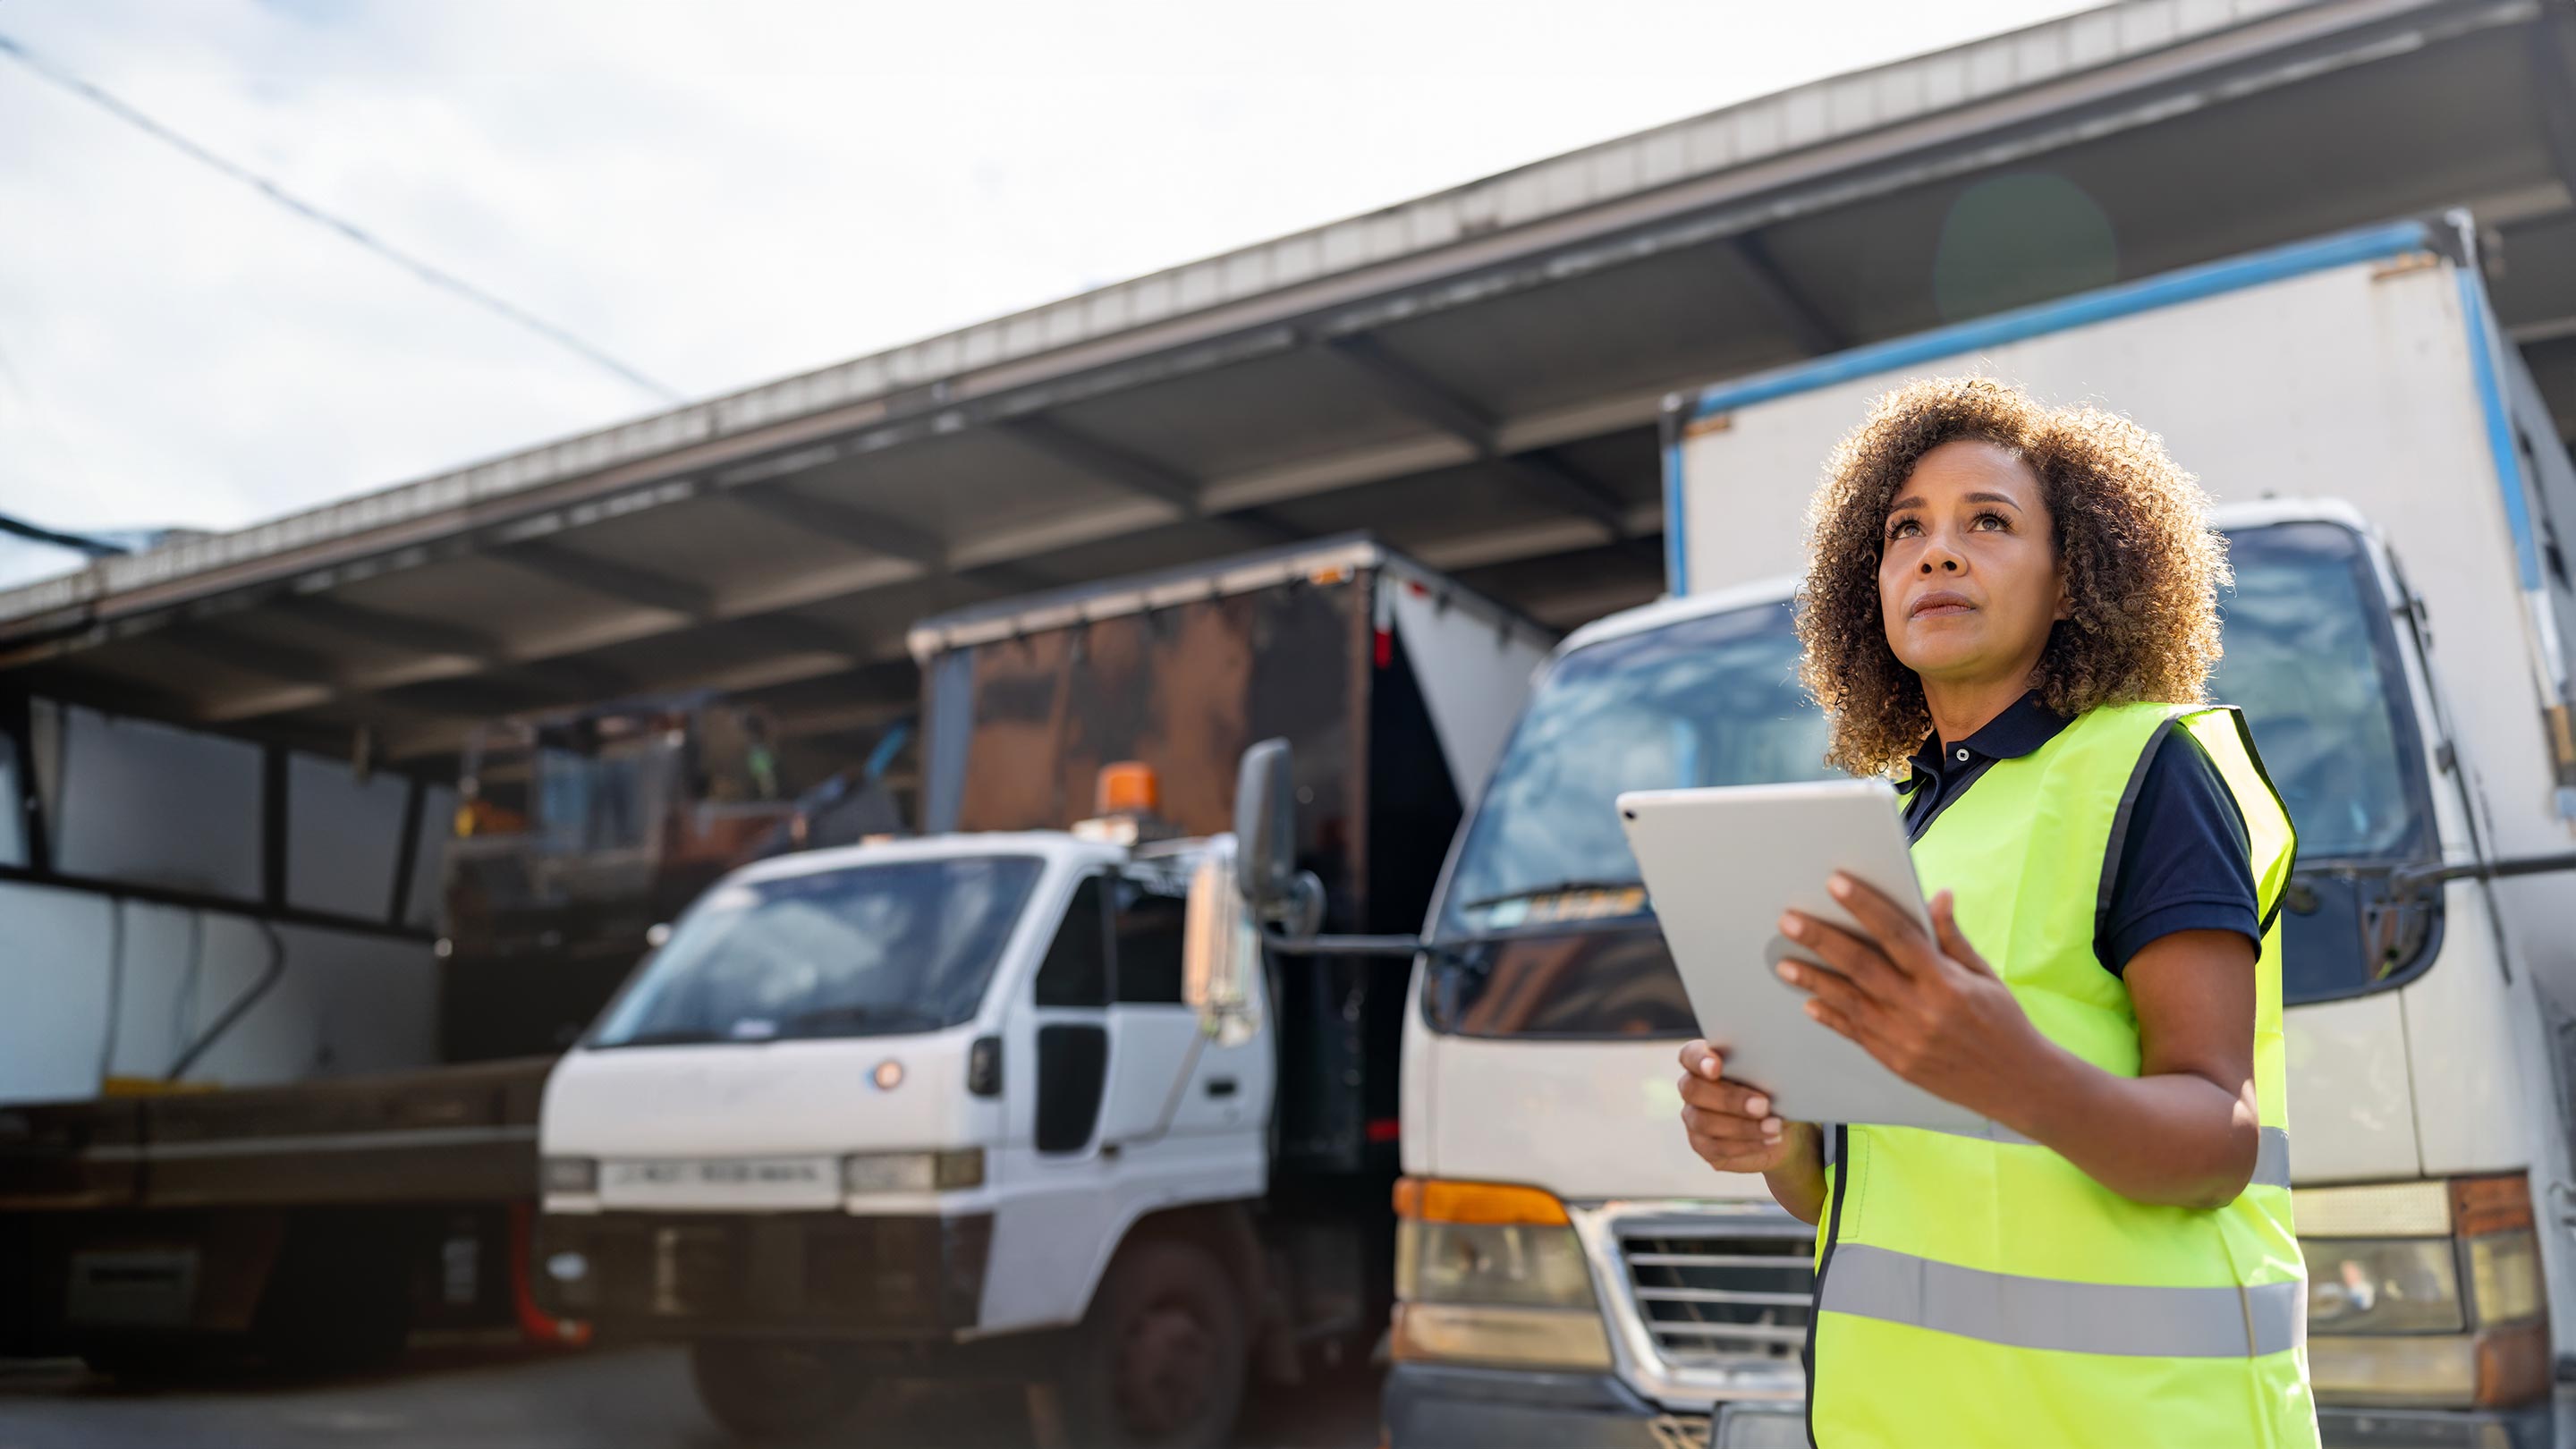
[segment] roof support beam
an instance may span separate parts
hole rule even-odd
[[[1189,516],[1201,512],[1199,484],[1160,462],[1072,429],[1051,418],[1033,415],[1009,419],[1000,425],[1002,431],[1016,441],[1073,468],[1170,503]]]
[[[868,657],[869,649],[862,641],[829,624],[805,616],[790,614],[771,614],[730,621],[722,627],[727,635],[751,641],[783,654],[830,654],[853,660]]]
[[[659,573],[579,553],[549,541],[537,540],[513,544],[488,556],[610,598],[697,619],[707,619],[715,612],[712,598],[703,588]]]
[[[189,652],[236,669],[294,683],[337,686],[343,670],[326,656],[297,646],[268,641],[257,641],[200,624],[185,631],[175,642]]]
[[[469,659],[497,682],[522,693],[544,698],[608,696],[632,691],[634,682],[621,672],[578,656],[520,663],[510,658],[501,642],[478,631],[445,622],[419,619],[357,604],[332,596],[309,594],[294,598],[290,612],[316,625],[364,641],[391,645],[424,654]]]
[[[1617,537],[1625,537],[1624,503],[1616,493],[1557,456],[1542,451],[1506,452],[1499,440],[1499,420],[1477,403],[1389,351],[1372,335],[1355,334],[1331,339],[1324,350],[1366,374],[1394,405],[1472,447],[1480,460],[1500,467],[1553,508],[1595,519]]]
[[[1065,465],[1175,506],[1185,519],[1213,516],[1203,500],[1202,484],[1160,462],[1073,429],[1050,417],[1027,415],[1007,419],[998,425],[1003,434]],[[1305,532],[1256,507],[1219,513],[1259,544],[1289,542],[1308,536]]]
[[[731,488],[717,495],[767,516],[851,546],[911,562],[932,570],[945,569],[947,548],[940,540],[917,528],[876,512],[790,490],[782,485],[771,483]]]
[[[312,593],[289,596],[287,611],[315,625],[357,640],[382,644],[422,654],[451,656],[488,661],[501,658],[501,645],[489,636],[455,624],[412,617],[353,603],[334,595]]]
[[[1807,297],[1783,271],[1760,232],[1743,232],[1726,239],[1726,245],[1755,291],[1785,326],[1802,354],[1813,357],[1842,350],[1853,341]]]

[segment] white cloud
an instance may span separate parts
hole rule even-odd
[[[729,390],[1418,194],[1781,87],[2066,12],[2065,0],[1789,6],[1678,0],[1066,5],[1002,0],[934,5],[325,0],[61,0],[0,8],[0,29],[225,155],[577,333],[691,396]],[[0,507],[57,527],[169,524],[227,528],[653,409],[652,398],[348,245],[0,58]]]

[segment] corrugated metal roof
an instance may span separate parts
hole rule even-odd
[[[99,599],[494,502],[559,481],[799,418],[838,412],[845,427],[895,415],[897,402],[942,403],[950,379],[1025,363],[1035,367],[1095,343],[1236,303],[1379,267],[1718,174],[1744,169],[2009,93],[2023,91],[2290,11],[2311,10],[2362,20],[2421,6],[2420,0],[2130,0],[1885,66],[1814,82],[1377,211],[1109,286],[923,341],[256,525],[98,564],[76,574],[0,592],[0,623],[46,615]]]

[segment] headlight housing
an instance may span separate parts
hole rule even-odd
[[[1398,1184],[1397,1309],[1393,1351],[1399,1359],[1489,1363],[1519,1367],[1606,1368],[1611,1362],[1606,1333],[1583,1251],[1561,1203],[1547,1192],[1521,1187],[1408,1179]]]
[[[546,1157],[541,1163],[541,1185],[543,1193],[566,1195],[591,1195],[598,1191],[598,1163],[596,1159],[584,1157]]]
[[[2526,1179],[2511,1175],[2298,1190],[2293,1204],[2308,1276],[2310,1378],[2320,1404],[2498,1407],[2529,1402],[2549,1392],[2551,1369],[2545,1292]]]
[[[985,1162],[981,1147],[954,1151],[858,1154],[843,1158],[841,1166],[842,1188],[849,1195],[912,1194],[970,1189],[984,1184]]]

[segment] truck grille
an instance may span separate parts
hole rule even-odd
[[[1813,1236],[1680,1234],[1650,1228],[1622,1232],[1618,1240],[1634,1305],[1666,1363],[1673,1368],[1711,1367],[1748,1358],[1796,1358],[1806,1339],[1814,1289]]]

